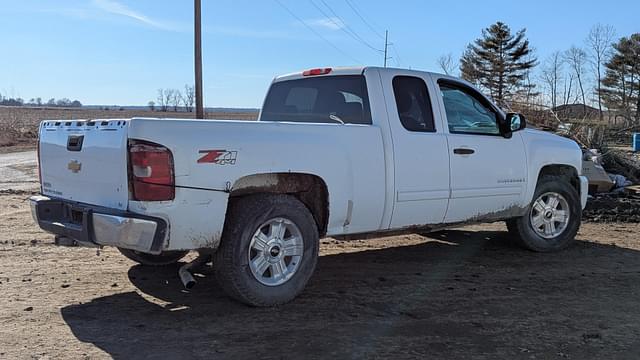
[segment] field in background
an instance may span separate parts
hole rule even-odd
[[[35,140],[37,136],[37,127],[41,120],[62,120],[98,119],[144,117],[173,118],[194,118],[195,112],[165,112],[145,110],[136,110],[115,108],[107,110],[84,108],[8,107],[0,106],[0,152],[5,152],[11,148],[15,150],[35,146]],[[208,119],[224,119],[253,120],[257,119],[258,113],[254,111],[242,110],[240,111],[214,111],[205,113]]]

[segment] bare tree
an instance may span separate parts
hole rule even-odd
[[[165,112],[167,111],[168,102],[166,100],[165,92],[167,92],[163,89],[161,87],[158,91],[157,101],[159,106],[160,106],[160,111]]]
[[[569,72],[568,81],[567,80],[563,81],[563,105],[568,105],[571,101],[572,103],[571,95],[572,97],[572,89],[574,77],[574,74],[571,72]]]
[[[151,112],[155,111],[155,103],[154,101],[150,101],[148,102],[148,106]]]
[[[169,102],[172,106],[175,112],[178,112],[178,110],[183,99],[180,90],[175,89],[171,89],[171,97],[169,98]]]
[[[457,68],[456,62],[453,60],[453,56],[450,52],[448,54],[440,56],[437,60],[437,62],[442,71],[447,75],[453,75]]]
[[[586,98],[584,88],[584,67],[587,61],[587,54],[583,49],[573,46],[565,52],[565,58],[568,64],[572,70],[576,77],[578,84],[582,101],[584,113],[586,116]]]
[[[193,86],[189,86],[189,84],[185,85],[184,104],[186,109],[186,111],[191,112],[193,111],[193,107],[195,99],[195,87]]]
[[[175,90],[173,89],[166,89],[164,93],[164,101],[166,105],[167,111],[169,106],[171,105],[174,97],[174,94]]]
[[[592,27],[588,36],[586,42],[589,47],[590,59],[596,78],[596,92],[598,100],[598,107],[600,120],[603,120],[602,99],[602,69],[604,65],[608,60],[610,56],[612,47],[611,46],[615,36],[615,31],[613,27],[609,25],[597,24]]]
[[[559,83],[562,79],[562,72],[563,62],[562,55],[558,50],[549,56],[546,60],[542,70],[541,76],[542,80],[548,87],[550,91],[550,96],[551,106],[554,110],[558,105],[558,89]]]
[[[524,98],[525,102],[528,106],[532,106],[532,99],[538,96],[540,94],[534,90],[536,86],[532,79],[532,68],[524,69],[524,77],[522,87],[522,91],[520,91],[524,93]],[[530,53],[525,56],[525,60],[533,63],[537,65],[537,57],[532,53]],[[535,48],[532,48],[532,51],[535,51]]]

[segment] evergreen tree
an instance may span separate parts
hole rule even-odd
[[[511,100],[516,93],[530,91],[531,84],[525,84],[524,81],[530,69],[537,65],[537,59],[533,55],[533,51],[529,46],[529,42],[525,36],[525,29],[520,30],[516,34],[512,34],[510,28],[502,22],[498,22],[482,31],[482,37],[469,44],[461,59],[460,67],[463,78],[482,87],[489,92],[495,101],[502,105],[505,100]]]
[[[605,64],[606,71],[605,76],[602,81],[602,86],[601,91],[602,99],[606,107],[615,111],[629,122],[640,123],[640,32],[627,37],[622,38],[613,46],[614,53],[610,60]]]

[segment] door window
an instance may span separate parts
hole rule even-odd
[[[465,89],[458,88],[448,84],[440,84],[440,88],[442,95],[450,133],[455,133],[487,135],[501,135],[497,123],[497,116],[493,109],[484,101],[480,99],[480,95],[474,95]]]
[[[393,87],[399,118],[404,128],[410,131],[425,132],[435,132],[434,119],[430,100],[425,82],[421,78],[406,76],[398,76],[393,79]]]

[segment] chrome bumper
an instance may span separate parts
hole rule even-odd
[[[59,236],[74,240],[77,244],[93,246],[113,246],[130,249],[153,254],[159,254],[162,250],[167,226],[164,220],[123,211],[41,196],[34,196],[30,198],[31,212],[35,222],[44,230]]]

